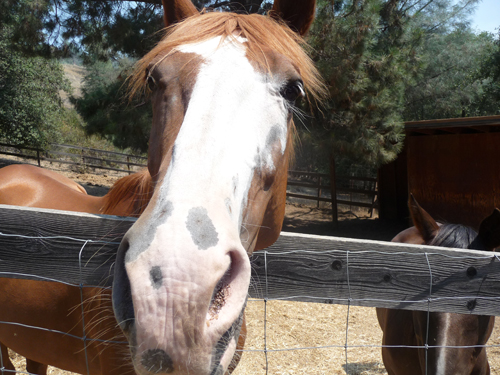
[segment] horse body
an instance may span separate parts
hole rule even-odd
[[[15,370],[8,356],[7,347],[26,357],[28,372],[45,375],[48,364],[70,371],[84,374],[97,375],[127,374],[133,372],[125,339],[114,318],[111,302],[111,291],[98,288],[83,288],[81,296],[79,287],[53,282],[0,278],[0,321],[11,322],[16,324],[0,324],[0,338],[3,364],[8,369]],[[0,169],[0,204],[6,204],[103,214],[114,214],[124,216],[139,216],[151,195],[151,181],[146,171],[120,179],[104,197],[89,196],[82,187],[71,180],[55,172],[28,165],[13,165]],[[84,303],[85,333],[82,320],[82,299]],[[93,339],[114,341],[122,343],[104,343]],[[28,326],[45,328],[56,332],[35,329]],[[88,339],[85,351],[83,339],[84,335]]]
[[[122,178],[115,183],[109,193],[102,197],[89,196],[82,186],[59,173],[29,165],[15,164],[0,169],[0,204],[16,205],[20,206],[42,208],[101,214],[105,214],[121,216],[139,216],[147,204],[151,196],[152,187],[150,178],[146,171],[138,173]]]
[[[153,121],[149,146],[148,169],[156,185],[150,204],[125,236],[118,251],[113,288],[113,303],[116,317],[129,341],[136,373],[143,375],[163,373],[200,375],[224,373],[234,355],[250,281],[249,254],[273,243],[279,235],[284,214],[287,171],[292,125],[293,102],[307,90],[319,85],[312,64],[298,45],[299,37],[284,25],[270,17],[216,13],[198,14],[189,1],[172,1],[164,5],[166,21],[185,19],[171,28],[166,38],[140,61],[133,83],[139,90],[146,83],[152,91]],[[293,14],[299,22],[291,26],[298,30],[308,30],[304,17],[311,21],[315,6],[314,2],[304,1],[302,15]],[[276,2],[274,13],[286,18],[287,1]]]
[[[494,317],[462,314],[401,310],[377,308],[377,317],[383,332],[383,345],[382,354],[384,363],[389,375],[486,375],[491,374],[484,346],[493,331]],[[491,216],[485,219],[478,234],[471,229],[460,225],[438,224],[412,199],[409,206],[413,221],[415,226],[400,233],[392,241],[399,242],[461,248],[473,248],[483,250],[491,250],[500,245],[498,234],[500,230],[500,211],[496,210]],[[429,345],[428,350],[424,349],[425,345]]]

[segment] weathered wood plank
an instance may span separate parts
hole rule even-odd
[[[130,226],[134,223],[135,219],[104,215],[99,215],[51,210],[46,210],[0,205],[0,276],[4,277],[40,279],[40,277],[58,280],[73,284],[100,285],[110,285],[113,265],[117,249],[121,239]],[[79,266],[81,258],[82,269]]]
[[[500,315],[500,263],[495,254],[481,251],[449,249],[437,247],[408,245],[382,242],[282,233],[280,239],[265,252],[257,252],[252,256],[253,282],[250,292],[251,297],[327,303],[348,304],[364,306],[467,313],[495,315]]]
[[[255,252],[251,259],[252,267],[252,283],[249,296],[256,298],[281,299],[309,302],[333,303],[437,311],[447,311],[478,314],[500,315],[500,263],[494,253],[397,244],[392,243],[284,233],[274,245],[265,251]],[[110,285],[112,277],[112,267],[120,239],[135,220],[129,218],[21,208],[10,206],[0,206],[0,277],[33,278],[46,277],[77,284]],[[79,267],[80,251],[83,266],[81,272]]]

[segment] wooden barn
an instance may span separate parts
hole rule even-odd
[[[407,205],[409,192],[413,194],[424,209],[434,217],[442,221],[465,224],[477,228],[482,219],[493,211],[494,207],[500,207],[500,116],[477,117],[409,122],[405,123],[406,137],[403,151],[394,162],[382,167],[379,171],[379,197],[380,217],[385,219],[408,220],[409,215]]]

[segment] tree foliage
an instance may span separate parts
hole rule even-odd
[[[86,130],[88,134],[99,134],[111,141],[115,146],[123,149],[130,148],[136,151],[145,152],[147,148],[150,128],[152,123],[152,117],[150,103],[130,104],[127,98],[127,89],[124,81],[128,74],[133,62],[125,58],[116,63],[106,62],[97,62],[87,67],[88,73],[85,78],[82,90],[83,97],[77,100],[73,99],[77,109],[86,121]]]
[[[121,0],[51,0],[29,1],[3,0],[0,10],[7,15],[13,7],[21,8],[25,3],[24,19],[17,40],[31,41],[39,47],[41,42],[46,47],[46,52],[58,56],[63,56],[80,51],[86,63],[92,63],[96,60],[105,61],[112,59],[118,59],[124,56],[133,57],[141,57],[147,52],[158,42],[162,35],[160,31],[163,27],[163,13],[161,0],[145,0],[137,2]],[[194,5],[199,9],[226,10],[249,13],[262,12],[270,8],[270,4],[264,0],[233,0],[229,1],[211,0],[193,0]],[[28,43],[27,48],[31,48],[32,43]]]
[[[337,0],[333,1],[319,1],[317,16],[309,40],[314,50],[314,58],[329,87],[330,95],[321,112],[314,113],[312,118],[304,120],[308,130],[300,130],[302,141],[308,149],[314,148],[319,160],[336,159],[336,164],[347,166],[353,163],[378,166],[394,159],[401,148],[404,137],[403,121],[438,118],[495,114],[500,106],[493,93],[498,92],[498,69],[498,46],[491,35],[485,33],[478,35],[470,29],[467,19],[478,1],[474,0],[453,1],[449,0]]]
[[[488,33],[475,34],[470,28],[462,26],[450,32],[444,33],[433,33],[426,38],[418,52],[424,67],[419,71],[417,80],[406,88],[404,118],[409,121],[432,119],[463,117],[500,114],[500,100],[494,93],[499,81],[493,72],[495,65],[493,61],[495,52],[498,48],[492,35]]]
[[[405,27],[404,15],[397,6],[398,1],[367,0],[362,2],[338,1],[333,4],[327,1],[320,1],[316,23],[311,32],[310,40],[315,52],[314,57],[323,76],[329,86],[330,96],[322,111],[315,114],[309,127],[317,137],[320,152],[327,156],[346,157],[353,161],[377,166],[393,159],[401,148],[403,137],[402,110],[404,87],[405,82],[411,80],[418,65],[412,44],[408,44],[408,31]]]
[[[61,105],[60,90],[70,91],[69,83],[64,77],[63,70],[58,62],[38,56],[25,57],[14,47],[11,41],[17,38],[16,31],[13,26],[4,23],[0,28],[0,136],[11,143],[21,145],[44,146],[47,142],[57,140],[57,129],[66,116]]]
[[[479,0],[319,0],[316,20],[309,37],[314,57],[329,87],[330,97],[320,110],[302,119],[309,130],[300,132],[305,143],[310,142],[320,156],[348,158],[349,162],[337,161],[346,164],[357,162],[377,166],[393,159],[401,148],[403,137],[403,121],[444,117],[481,115],[498,113],[499,90],[499,41],[488,34],[477,35],[468,28],[467,16]],[[78,51],[88,68],[83,98],[77,102],[77,108],[87,121],[87,132],[103,134],[121,147],[145,148],[150,119],[147,106],[137,108],[125,105],[123,82],[116,79],[120,74],[124,78],[123,57],[135,59],[144,55],[162,36],[162,15],[161,0],[134,2],[119,0],[41,0],[36,2],[25,0],[3,0],[0,9],[0,21],[4,24],[16,24],[7,37],[10,48],[23,54],[60,56]],[[197,0],[193,3],[199,8],[263,13],[270,8],[272,0]]]

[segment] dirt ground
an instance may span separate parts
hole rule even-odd
[[[245,349],[240,364],[233,374],[238,375],[271,374],[278,375],[306,374],[311,375],[342,374],[359,375],[375,375],[386,374],[380,354],[381,334],[373,308],[353,307],[293,302],[250,300],[246,310],[248,333]],[[405,226],[379,220],[376,216],[369,218],[367,213],[362,211],[350,212],[348,207],[341,209],[338,227],[334,230],[331,223],[331,211],[297,204],[288,204],[286,210],[286,215],[283,230],[296,232],[388,241]],[[123,175],[112,172],[82,173],[67,168],[62,173],[82,184],[90,195],[103,195],[116,179]],[[492,374],[500,374],[500,330],[496,327],[488,344],[497,346],[488,349]],[[49,375],[70,375],[70,373],[49,366]],[[11,352],[19,371],[23,369],[23,358]],[[0,167],[13,162],[13,160],[0,159]],[[61,166],[47,164],[45,167],[60,171]]]

